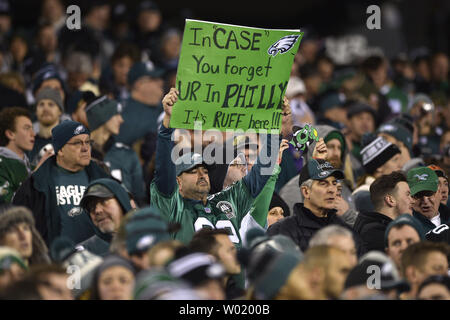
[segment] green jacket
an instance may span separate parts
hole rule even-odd
[[[270,205],[278,178],[279,178],[279,174],[282,170],[280,166],[277,164],[272,175],[269,179],[260,193],[254,201],[252,206],[248,214],[244,218],[241,223],[239,231],[244,246],[246,246],[246,240],[245,236],[248,230],[255,228],[262,228],[267,231],[267,218]]]
[[[28,178],[32,171],[30,163],[26,155],[24,155],[24,159],[20,159],[16,153],[5,147],[0,147],[0,203],[10,203],[15,192],[20,186],[22,182]]]
[[[261,226],[266,226],[267,211],[261,219],[260,210],[250,212],[256,199],[269,179],[271,175],[263,175],[261,171],[264,168],[270,168],[270,163],[264,166],[258,159],[249,174],[231,186],[215,194],[208,196],[206,206],[200,201],[183,198],[179,192],[176,180],[175,166],[171,159],[173,144],[171,137],[173,130],[161,126],[157,141],[155,177],[150,186],[151,203],[158,208],[168,221],[182,224],[181,229],[172,236],[183,243],[188,243],[195,232],[203,228],[227,228],[230,232],[230,239],[237,247],[241,247],[242,243],[240,234],[241,224],[245,216],[250,213]],[[271,136],[267,135],[267,148],[270,158],[271,146]],[[279,143],[274,150],[278,156]]]

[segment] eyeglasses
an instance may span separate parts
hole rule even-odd
[[[65,144],[67,144],[72,145],[78,148],[80,148],[84,145],[86,145],[88,147],[92,147],[93,143],[93,140],[83,141],[79,140],[74,142],[69,143],[69,142]]]
[[[94,213],[98,203],[102,204],[100,205],[105,205],[108,200],[112,199],[112,197],[106,198],[105,198],[94,197],[92,200],[87,203],[85,208],[88,213]]]

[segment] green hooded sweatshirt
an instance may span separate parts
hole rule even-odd
[[[28,157],[24,154],[24,159],[21,159],[16,153],[9,149],[5,147],[0,147],[0,203],[10,203],[14,194],[24,180],[28,178],[32,170]]]

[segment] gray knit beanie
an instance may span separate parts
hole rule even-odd
[[[51,100],[56,104],[57,104],[63,114],[64,112],[64,105],[59,91],[55,89],[47,87],[45,87],[39,91],[36,97],[36,105],[42,100],[47,99]]]

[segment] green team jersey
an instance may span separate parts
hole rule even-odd
[[[266,225],[267,213],[260,210],[252,210],[256,198],[262,191],[270,177],[261,175],[260,171],[263,166],[257,161],[248,175],[231,186],[218,193],[208,196],[206,206],[200,201],[183,198],[179,192],[175,177],[175,167],[170,158],[170,152],[173,145],[170,139],[172,129],[161,127],[157,142],[156,169],[155,178],[150,185],[151,203],[157,207],[168,222],[175,222],[181,224],[181,229],[172,235],[174,239],[186,244],[190,242],[195,232],[203,228],[221,228],[228,229],[230,239],[239,249],[242,245],[240,233],[245,234],[241,227],[242,221],[247,214],[251,214],[255,221],[262,227]],[[276,163],[272,172],[277,175],[281,169]],[[172,192],[161,192],[164,187]],[[267,139],[269,148],[271,139]],[[279,149],[276,148],[276,155]],[[274,183],[270,186],[274,188]],[[249,223],[249,227],[253,224]]]
[[[182,198],[177,188],[175,192],[170,197],[166,197],[158,191],[156,184],[152,183],[151,187],[152,203],[156,205],[166,217],[168,221],[180,223],[183,228],[172,236],[176,239],[187,244],[191,240],[194,233],[203,228],[224,228],[229,230],[230,235],[230,239],[235,245],[240,246],[242,242],[239,232],[242,220],[250,210],[255,199],[253,198],[242,180],[224,190],[218,193],[209,196],[205,207],[201,201],[190,200]]]
[[[20,186],[22,182],[30,176],[31,172],[31,167],[27,157],[25,155],[24,159],[20,159],[16,153],[5,147],[0,147],[0,203],[10,203],[12,199],[14,194]]]

